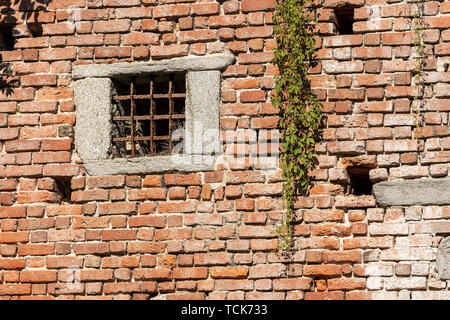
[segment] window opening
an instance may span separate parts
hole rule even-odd
[[[354,12],[354,8],[350,7],[346,7],[342,8],[335,8],[336,26],[338,34],[342,35],[349,34],[353,34]]]
[[[14,50],[14,39],[12,33],[12,26],[4,26],[0,27],[0,51],[9,51]]]
[[[113,157],[131,157],[165,155],[170,155],[174,146],[174,142],[181,140],[182,135],[173,133],[181,133],[180,129],[184,129],[185,117],[185,106],[186,90],[184,74],[168,74],[164,75],[152,75],[146,78],[133,77],[126,79],[115,80],[115,88],[116,92],[113,96]]]
[[[370,179],[369,172],[372,169],[365,167],[349,167],[347,170],[350,180],[350,193],[354,195],[371,195],[372,193],[373,183]]]
[[[29,23],[28,26],[28,28],[30,32],[32,37],[34,38],[38,37],[42,37],[43,33],[43,29],[41,24],[39,23]]]

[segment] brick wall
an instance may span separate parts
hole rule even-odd
[[[1,20],[17,23],[18,37],[13,50],[1,52],[2,62],[9,64],[14,73],[2,78],[14,90],[1,90],[0,99],[0,299],[145,299],[154,298],[183,299],[448,299],[447,282],[437,279],[435,268],[437,247],[441,239],[450,233],[448,207],[378,207],[373,195],[349,195],[347,166],[362,165],[369,168],[372,181],[447,177],[450,159],[449,100],[450,77],[444,65],[450,63],[450,6],[448,1],[425,1],[427,80],[432,85],[427,88],[422,139],[413,140],[414,122],[411,107],[414,96],[414,34],[411,29],[416,4],[409,0],[349,0],[356,5],[353,35],[337,35],[333,21],[334,7],[343,1],[317,0],[319,18],[317,49],[318,64],[311,71],[311,81],[315,92],[323,102],[326,121],[321,140],[317,145],[318,166],[314,173],[316,183],[309,196],[298,199],[295,229],[295,252],[289,260],[276,254],[277,239],[274,233],[282,214],[280,171],[263,170],[250,160],[219,166],[214,172],[170,173],[160,175],[91,177],[86,174],[73,146],[74,111],[71,66],[78,64],[127,62],[226,52],[231,51],[238,59],[222,73],[221,126],[223,130],[277,128],[278,117],[269,100],[276,69],[271,63],[275,44],[272,22],[274,0],[52,0],[44,7],[13,5],[9,16],[2,13]],[[42,23],[42,36],[31,37],[23,28],[24,21]]]

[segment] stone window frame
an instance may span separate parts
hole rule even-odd
[[[88,174],[93,176],[123,174],[144,174],[174,171],[189,172],[214,170],[214,165],[222,150],[220,139],[221,71],[236,60],[234,55],[226,53],[203,56],[190,56],[156,61],[87,65],[77,65],[72,68],[72,72],[76,118],[75,131],[75,148]],[[184,153],[180,156],[154,156],[130,158],[119,158],[111,159],[112,135],[112,112],[113,78],[134,76],[138,77],[153,74],[175,73],[183,71],[186,75],[186,91]]]

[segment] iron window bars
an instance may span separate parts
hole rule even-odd
[[[113,102],[120,107],[118,109],[118,115],[113,115],[112,121],[121,128],[113,138],[113,142],[118,143],[125,143],[126,157],[136,157],[138,153],[142,156],[154,156],[164,154],[170,154],[178,137],[173,137],[174,130],[184,127],[185,115],[185,101],[186,95],[184,75],[168,74],[170,75],[153,75],[146,79],[131,77],[128,86],[119,84],[122,90],[117,90],[118,94],[113,95]]]

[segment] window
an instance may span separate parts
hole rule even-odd
[[[173,150],[174,142],[181,141],[185,122],[185,101],[186,95],[185,74],[171,74],[164,75],[152,75],[148,77],[132,77],[128,79],[113,81],[116,93],[113,97],[113,157],[128,157],[170,155]]]
[[[85,65],[74,66],[72,71],[75,103],[76,108],[75,147],[89,175],[129,174],[144,174],[153,172],[213,170],[215,162],[221,151],[219,120],[221,77],[221,71],[234,61],[234,56],[230,54],[216,54],[203,57],[194,56],[146,62]]]
[[[353,34],[354,12],[354,8],[352,7],[341,7],[339,8],[335,8],[336,26],[339,35],[352,34]]]
[[[370,168],[366,167],[348,167],[347,170],[350,180],[350,189],[351,194],[359,196],[360,195],[372,195],[373,183],[370,179],[370,175],[369,174]]]
[[[4,26],[0,27],[0,51],[9,51],[14,50],[14,40],[12,34],[12,26]]]
[[[43,29],[41,24],[39,23],[30,23],[26,26],[28,26],[28,30],[29,30],[32,37],[34,38],[38,37],[42,37],[43,33]]]

